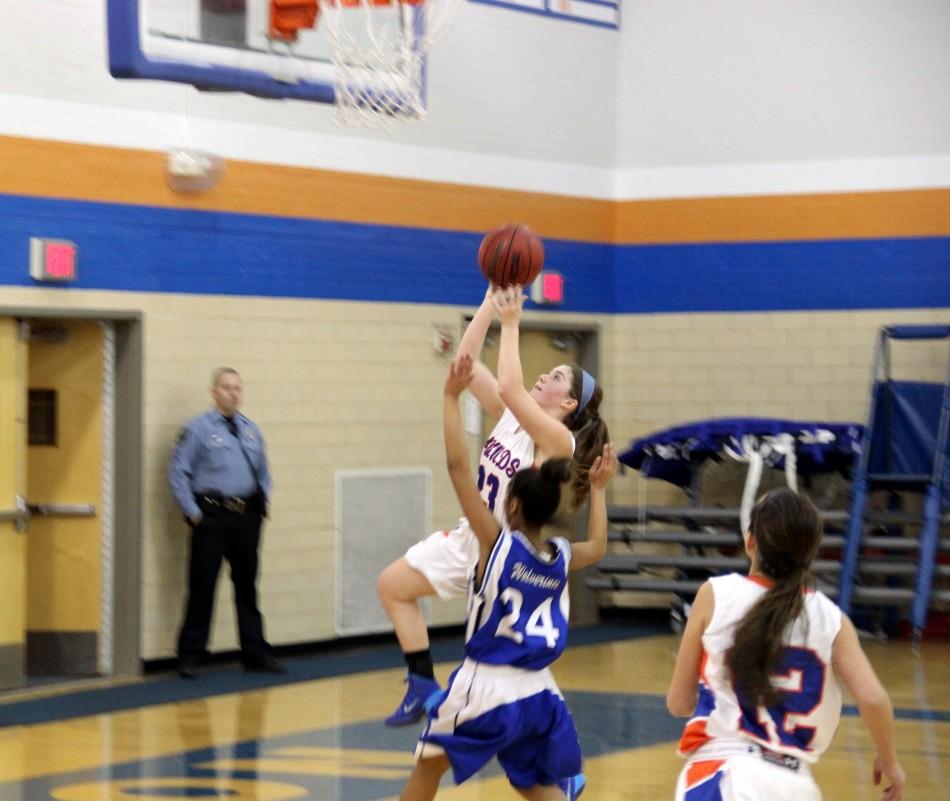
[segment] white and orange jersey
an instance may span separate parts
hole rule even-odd
[[[501,417],[483,446],[479,459],[477,483],[482,497],[502,528],[509,527],[504,511],[504,503],[510,482],[517,471],[533,466],[535,457],[535,442],[523,428],[513,413],[506,408]]]
[[[703,653],[696,710],[685,728],[679,744],[679,754],[685,757],[710,741],[739,742],[751,740],[772,751],[793,756],[807,762],[815,762],[830,744],[839,723],[842,704],[841,692],[832,669],[832,646],[841,626],[841,611],[821,592],[807,591],[803,611],[786,632],[785,643],[773,681],[781,696],[777,706],[766,708],[739,701],[724,660],[732,645],[735,627],[766,590],[769,584],[757,578],[734,573],[710,579],[714,598],[713,616],[702,638]]]

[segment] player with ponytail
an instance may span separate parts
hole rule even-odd
[[[680,776],[676,793],[677,801],[820,801],[821,794],[809,770],[830,744],[840,721],[842,702],[839,677],[854,697],[875,747],[874,781],[889,780],[881,801],[901,801],[905,777],[895,751],[892,705],[861,647],[852,622],[822,593],[813,589],[810,568],[821,543],[822,525],[817,510],[808,499],[785,488],[769,492],[754,506],[743,542],[751,563],[748,575],[730,574],[709,579],[698,591],[683,636],[666,702],[671,714],[689,717],[678,750],[688,761]]]
[[[785,632],[803,611],[807,592],[811,584],[810,564],[814,559],[821,541],[822,527],[817,511],[809,501],[785,489],[767,496],[752,509],[750,521],[750,532],[757,532],[754,536],[757,572],[768,578],[769,585],[767,589],[736,626],[732,646],[726,655],[726,665],[741,696],[764,706],[771,706],[779,700],[779,694],[771,681],[781,654]]]
[[[575,364],[570,363],[571,380],[570,397],[578,402],[577,410],[568,416],[564,422],[573,435],[575,443],[574,456],[571,465],[570,483],[572,508],[577,509],[581,507],[586,499],[589,491],[588,471],[590,466],[609,441],[609,434],[606,424],[600,416],[599,410],[603,397],[603,390],[591,375]]]
[[[595,564],[605,553],[607,542],[606,486],[619,465],[609,443],[588,467],[591,499],[587,541],[572,544],[563,538],[546,539],[543,528],[556,513],[561,497],[561,484],[569,477],[569,459],[553,458],[515,473],[502,500],[508,523],[501,526],[481,497],[472,474],[459,411],[459,395],[474,376],[471,357],[465,355],[451,365],[444,392],[444,432],[448,473],[479,548],[470,592],[464,661],[451,676],[448,687],[432,710],[416,747],[416,765],[400,797],[401,801],[432,801],[443,774],[451,768],[456,783],[464,782],[496,756],[514,789],[532,801],[562,801],[576,798],[583,787],[577,785],[582,758],[576,729],[549,667],[563,652],[567,642],[569,609],[568,572]]]

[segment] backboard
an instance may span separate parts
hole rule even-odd
[[[332,61],[331,42],[321,13],[315,29],[302,29],[292,45],[269,36],[270,0],[107,0],[109,69],[113,77],[181,82],[212,91],[235,91],[268,98],[286,98],[325,103],[335,103],[335,69]],[[419,26],[406,14],[416,15],[416,9],[395,4],[344,9],[345,14],[371,14],[379,27]],[[386,91],[386,84],[381,84],[380,92]]]

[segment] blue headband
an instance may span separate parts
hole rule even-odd
[[[582,387],[581,396],[578,407],[575,413],[575,417],[581,414],[589,403],[596,387],[596,381],[588,372],[582,369]]]

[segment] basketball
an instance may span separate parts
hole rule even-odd
[[[544,259],[544,248],[541,240],[527,225],[516,223],[508,223],[495,228],[488,232],[482,240],[478,253],[478,262],[482,272],[492,283],[503,288],[514,284],[526,286],[535,280],[543,267]]]

